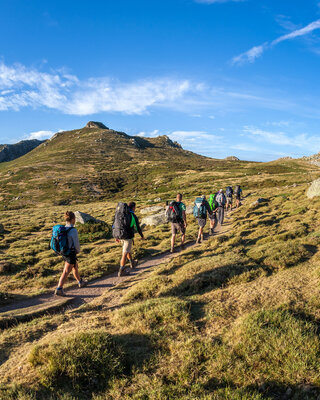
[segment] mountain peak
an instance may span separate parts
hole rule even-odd
[[[93,121],[89,121],[86,125],[85,128],[92,128],[105,129],[109,129],[109,128],[105,126],[102,122]]]

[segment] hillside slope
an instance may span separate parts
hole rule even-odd
[[[19,142],[15,144],[6,144],[0,145],[0,163],[3,162],[8,162],[16,159],[26,154],[34,149],[44,142],[36,139],[32,139],[34,140],[24,140]]]

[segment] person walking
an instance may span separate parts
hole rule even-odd
[[[65,226],[67,233],[67,243],[69,250],[68,256],[62,255],[62,257],[65,262],[64,269],[59,281],[58,285],[55,291],[55,295],[61,296],[65,296],[63,289],[63,287],[71,271],[72,271],[74,276],[78,283],[78,286],[81,288],[87,285],[87,281],[82,279],[79,274],[77,254],[80,252],[80,244],[77,230],[75,227],[75,214],[71,211],[67,211],[65,214]]]
[[[193,212],[193,213],[197,220],[199,227],[198,236],[196,241],[197,245],[203,241],[203,230],[206,224],[207,220],[207,213],[212,214],[212,211],[208,202],[205,195],[201,195],[203,196],[196,198],[194,207]]]
[[[210,228],[209,235],[213,235],[214,234],[214,230],[217,225],[218,221],[217,218],[217,214],[218,206],[216,200],[216,194],[211,194],[209,198],[209,205],[211,210],[211,214],[209,213]]]
[[[172,202],[168,205],[166,213],[168,221],[171,222],[171,231],[172,235],[171,240],[171,246],[170,251],[172,254],[175,250],[175,242],[177,233],[181,232],[181,249],[184,249],[185,236],[186,232],[187,224],[186,211],[186,207],[182,200],[183,197],[181,193],[177,193],[176,200]]]
[[[233,193],[233,188],[230,186],[229,185],[226,189],[226,210],[227,212],[230,207],[230,211],[232,211],[232,207]]]
[[[218,219],[218,223],[221,225],[223,225],[224,219],[224,214],[226,202],[226,197],[225,197],[223,189],[220,189],[216,197],[216,201],[218,206],[217,214],[218,213],[217,217]]]
[[[142,232],[138,218],[135,213],[136,206],[136,202],[131,202],[127,205],[124,203],[118,203],[127,206],[125,212],[129,215],[127,215],[129,223],[127,229],[125,237],[127,237],[122,239],[116,238],[116,242],[120,243],[121,240],[122,246],[122,256],[120,262],[120,266],[118,274],[119,277],[130,274],[130,270],[126,269],[126,263],[128,259],[131,269],[134,269],[138,264],[137,260],[134,260],[132,256],[132,247],[133,249],[135,231],[138,232],[142,240],[146,240]]]
[[[241,185],[236,185],[235,187],[235,191],[234,191],[236,199],[236,208],[240,208],[239,207],[241,203],[241,200],[242,190],[240,186]]]

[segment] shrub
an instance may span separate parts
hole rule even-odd
[[[107,386],[109,379],[123,371],[122,361],[123,357],[122,350],[115,343],[108,333],[101,331],[92,331],[90,332],[84,332],[64,337],[61,341],[47,345],[34,347],[29,357],[30,363],[35,367],[39,367],[39,374],[43,384],[49,388],[60,387],[62,382],[67,385],[71,382],[73,388],[79,390],[83,388],[90,388],[101,389]]]
[[[95,241],[102,239],[107,239],[111,237],[111,228],[107,223],[101,222],[88,222],[88,223],[77,225],[77,229],[79,234],[80,243],[94,242]]]

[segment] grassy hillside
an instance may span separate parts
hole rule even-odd
[[[263,186],[273,186],[275,178],[279,187],[286,184],[284,177],[288,174],[296,174],[297,180],[307,180],[302,172],[306,170],[303,164],[296,162],[287,163],[265,164],[209,159],[184,150],[165,136],[149,139],[128,136],[124,133],[93,127],[58,133],[51,139],[24,156],[11,162],[0,164],[0,210],[12,210],[24,207],[63,205],[103,201],[126,196],[144,200],[168,196],[178,190],[187,190],[187,184],[210,190],[212,183],[222,184],[229,178],[233,181],[238,178],[249,188],[251,184],[251,176],[259,172],[269,174],[269,179],[263,179]]]
[[[176,258],[133,280],[108,291],[98,300],[77,310],[45,316],[4,330],[0,335],[0,398],[7,399],[213,399],[317,399],[320,394],[320,347],[319,330],[320,238],[319,223],[320,197],[310,202],[305,195],[308,183],[320,175],[319,168],[300,161],[287,160],[264,164],[221,162],[217,168],[182,171],[174,176],[162,200],[173,196],[178,184],[182,185],[187,204],[191,204],[195,196],[237,181],[243,185],[245,195],[250,193],[243,206],[233,214],[233,223],[227,233],[184,251]],[[7,231],[0,242],[1,257],[14,265],[12,271],[2,271],[0,289],[6,295],[29,295],[54,285],[61,269],[60,262],[46,248],[52,223],[60,219],[66,207],[52,206],[45,210],[9,210],[1,214],[0,223],[4,224]],[[87,277],[95,277],[117,268],[120,250],[109,237],[100,237],[100,232],[85,232],[81,234],[85,242],[80,264]],[[169,227],[164,225],[157,228],[148,228],[146,234],[150,241],[135,243],[140,255],[167,249],[169,245]],[[77,204],[77,208],[110,222],[116,201],[127,191],[123,189],[112,201]],[[143,187],[137,194],[139,208],[148,204]],[[196,226],[191,216],[188,238],[195,237]],[[250,204],[260,196],[268,200],[253,208]]]

